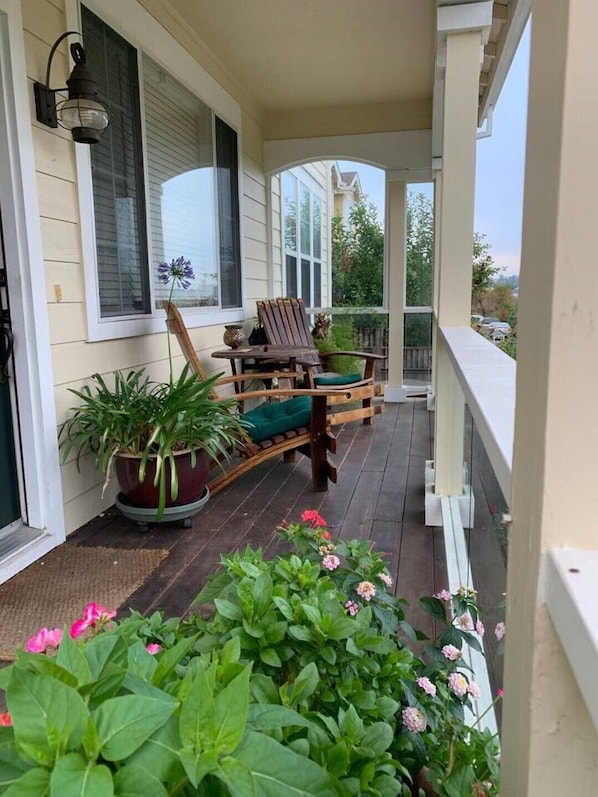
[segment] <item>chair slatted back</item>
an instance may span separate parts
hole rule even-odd
[[[278,298],[280,299],[260,300],[256,301],[259,320],[271,345],[315,347],[309,324],[309,319],[302,299]],[[322,370],[318,356],[314,354],[305,356],[300,359],[315,365],[314,372],[321,372]]]
[[[177,306],[172,302],[168,300],[163,300],[163,306],[166,312],[167,320],[167,327],[170,333],[175,335],[186,360],[191,366],[193,370],[201,381],[206,381],[208,377],[198,357],[195,349],[189,335],[183,319]],[[210,393],[210,398],[217,400],[219,397],[216,392],[212,389]]]

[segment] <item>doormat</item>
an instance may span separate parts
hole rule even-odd
[[[134,550],[99,547],[85,547],[64,543],[0,586],[0,659],[14,660],[16,646],[24,646],[29,638],[38,632],[41,627],[52,629],[71,625],[82,613],[85,606],[92,601],[103,605],[109,610],[117,609],[147,578],[168,553],[166,549],[146,549]]]

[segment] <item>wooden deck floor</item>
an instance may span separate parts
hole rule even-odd
[[[384,415],[377,416],[370,428],[354,422],[338,432],[338,450],[334,458],[339,468],[338,483],[324,493],[312,493],[309,462],[299,455],[295,464],[283,464],[281,460],[264,463],[212,498],[196,517],[190,530],[161,524],[144,533],[112,508],[69,537],[66,545],[167,548],[170,553],[149,578],[120,609],[120,615],[127,614],[129,607],[145,612],[161,609],[168,616],[185,616],[208,576],[218,565],[221,554],[247,545],[264,548],[266,555],[275,553],[274,528],[283,520],[297,520],[304,509],[316,508],[327,521],[331,529],[345,539],[368,538],[389,555],[389,567],[399,594],[410,601],[408,618],[412,624],[427,632],[431,631],[427,617],[418,608],[418,597],[435,592],[447,586],[442,530],[424,527],[424,461],[431,458],[431,418],[424,399],[415,398],[401,404],[389,404]]]

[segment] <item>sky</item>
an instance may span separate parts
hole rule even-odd
[[[520,266],[526,126],[530,30],[528,22],[493,114],[492,136],[478,140],[477,147],[475,218],[474,229],[485,236],[496,265],[503,270],[504,275],[518,274]],[[339,161],[341,170],[357,170],[364,193],[377,205],[379,218],[382,224],[384,217],[384,172],[372,166]]]

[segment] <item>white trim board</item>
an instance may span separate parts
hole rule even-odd
[[[20,0],[0,0],[0,197],[9,295],[11,299],[11,322],[15,337],[14,363],[18,396],[23,473],[26,486],[26,524],[44,534],[44,542],[36,555],[41,555],[64,540],[65,536],[56,424],[49,328],[45,289],[40,220],[30,113],[30,85],[27,80],[23,38],[23,26]],[[8,577],[32,562],[31,551],[25,555],[12,554],[9,571],[0,566],[0,579]]]

